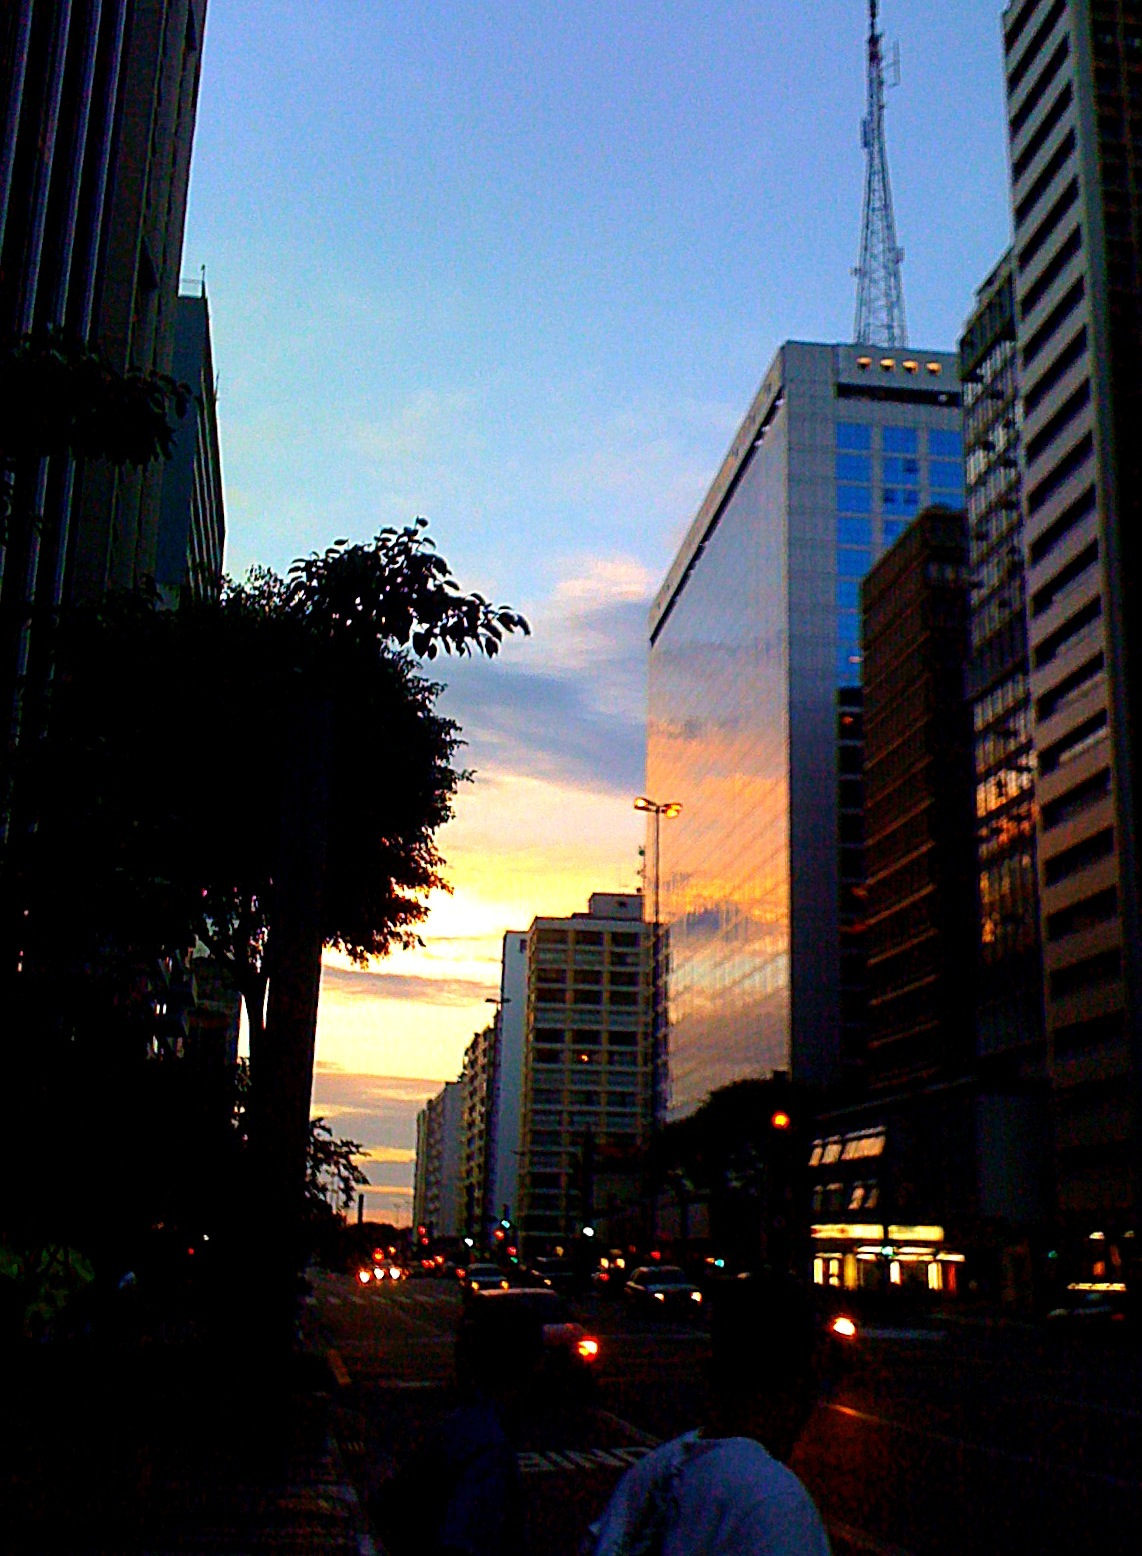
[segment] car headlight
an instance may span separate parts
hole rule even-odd
[[[592,1360],[597,1356],[599,1349],[598,1341],[590,1337],[579,1340],[576,1348],[579,1356],[586,1360]]]
[[[655,1300],[657,1300],[661,1302],[665,1302],[665,1294],[661,1292],[654,1292],[653,1295]]]
[[[701,1303],[703,1299],[701,1291],[692,1291],[690,1294],[690,1299],[695,1302]]]

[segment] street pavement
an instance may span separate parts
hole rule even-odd
[[[792,1462],[824,1513],[836,1552],[907,1556],[972,1556],[1013,1551],[1110,1556],[1138,1550],[1142,1518],[1142,1367],[1137,1350],[1093,1336],[1057,1336],[1029,1326],[950,1322],[927,1329],[884,1329],[863,1335],[851,1369],[835,1396],[818,1407]],[[621,1300],[604,1305],[592,1296],[579,1305],[583,1321],[600,1339],[597,1392],[590,1407],[534,1410],[525,1423],[519,1449],[531,1550],[544,1556],[572,1556],[624,1469],[656,1443],[696,1425],[703,1405],[706,1338],[700,1326],[635,1314]],[[362,1290],[350,1276],[317,1276],[310,1310],[338,1381],[334,1425],[349,1474],[363,1492],[391,1474],[454,1399],[452,1350],[460,1303],[456,1285],[431,1279]]]

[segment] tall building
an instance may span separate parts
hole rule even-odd
[[[641,895],[594,893],[587,912],[564,918],[536,918],[526,937],[527,974],[519,1142],[519,1225],[530,1246],[574,1235],[595,1216],[595,1178],[609,1153],[643,1147],[650,1135],[652,1063],[650,1032],[650,926],[643,921]]]
[[[466,1048],[460,1078],[461,1102],[460,1195],[463,1230],[482,1246],[486,1242],[491,1213],[489,1205],[489,1156],[496,1084],[498,1033],[494,1024],[475,1034]]]
[[[197,294],[178,297],[172,376],[193,388],[194,398],[185,418],[175,427],[171,457],[163,470],[154,578],[162,599],[171,606],[186,600],[201,604],[217,600],[221,585],[225,532],[221,461],[216,410],[216,391],[208,304],[204,288]]]
[[[788,342],[779,350],[651,608],[647,792],[681,802],[683,811],[661,831],[661,887],[665,932],[669,937],[669,1074],[673,1114],[692,1112],[715,1087],[788,1069],[796,1082],[833,1082],[862,1059],[863,954],[853,932],[861,916],[860,583],[874,560],[929,503],[963,505],[963,471],[958,360],[947,353]]]
[[[874,566],[863,583],[865,872],[868,1023],[867,1084],[872,1094],[955,1081],[972,1071],[975,1052],[972,977],[975,936],[970,710],[964,681],[968,657],[968,548],[966,519],[961,511],[927,508]]]
[[[463,1150],[463,1091],[460,1081],[446,1082],[440,1093],[430,1099],[417,1118],[417,1156],[414,1181],[413,1224],[429,1227],[433,1237],[456,1238],[463,1232],[462,1166]]]
[[[1021,403],[1016,334],[1014,258],[1009,250],[982,285],[960,342],[960,375],[963,388],[968,520],[972,574],[969,690],[972,706],[976,801],[976,851],[978,878],[977,1040],[981,1059],[1029,1074],[1044,1074],[1041,959],[1034,809],[1034,766],[1020,464]]]
[[[118,370],[170,373],[206,0],[16,0],[0,13],[0,342],[51,330],[96,349]],[[143,470],[55,457],[2,472],[12,507],[6,546],[0,554],[0,714],[8,741],[18,741],[29,695],[51,672],[35,642],[34,619],[47,619],[65,598],[96,599],[108,586],[131,588],[155,572],[162,467],[157,460]]]
[[[488,1209],[490,1216],[514,1221],[518,1214],[521,1106],[528,989],[527,934],[512,930],[503,936],[499,1005],[496,1018],[498,1045],[495,1086],[489,1131],[488,1168],[490,1188]]]
[[[1022,442],[1030,667],[1047,1039],[1054,1101],[1055,1167],[1060,1215],[1080,1245],[1096,1231],[1114,1252],[1123,1232],[1135,1230],[1142,1184],[1142,917],[1140,901],[1138,744],[1142,723],[1142,614],[1137,597],[1142,564],[1142,399],[1137,371],[1142,345],[1142,18],[1135,0],[1014,0],[1003,16],[1013,206],[1016,333],[1023,413]]]

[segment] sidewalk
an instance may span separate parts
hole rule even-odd
[[[319,1552],[339,1556],[374,1556],[357,1492],[349,1482],[334,1435],[333,1380],[323,1357],[305,1352],[258,1378],[238,1358],[209,1354],[196,1347],[155,1347],[132,1351],[86,1353],[45,1347],[6,1369],[0,1509],[0,1551],[19,1554],[113,1553],[117,1556],[291,1556]]]

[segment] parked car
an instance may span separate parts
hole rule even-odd
[[[541,1376],[543,1384],[558,1391],[568,1390],[579,1397],[593,1385],[593,1374],[600,1352],[599,1340],[584,1328],[564,1299],[550,1288],[526,1286],[484,1290],[472,1294],[466,1304],[457,1339],[457,1368],[463,1371],[465,1349],[476,1337],[479,1325],[485,1323],[504,1324],[506,1314],[516,1315],[521,1323],[538,1322],[542,1332]]]
[[[667,1265],[650,1265],[637,1269],[626,1284],[625,1295],[633,1303],[648,1310],[682,1310],[689,1314],[699,1310],[703,1300],[702,1292],[680,1267]]]

